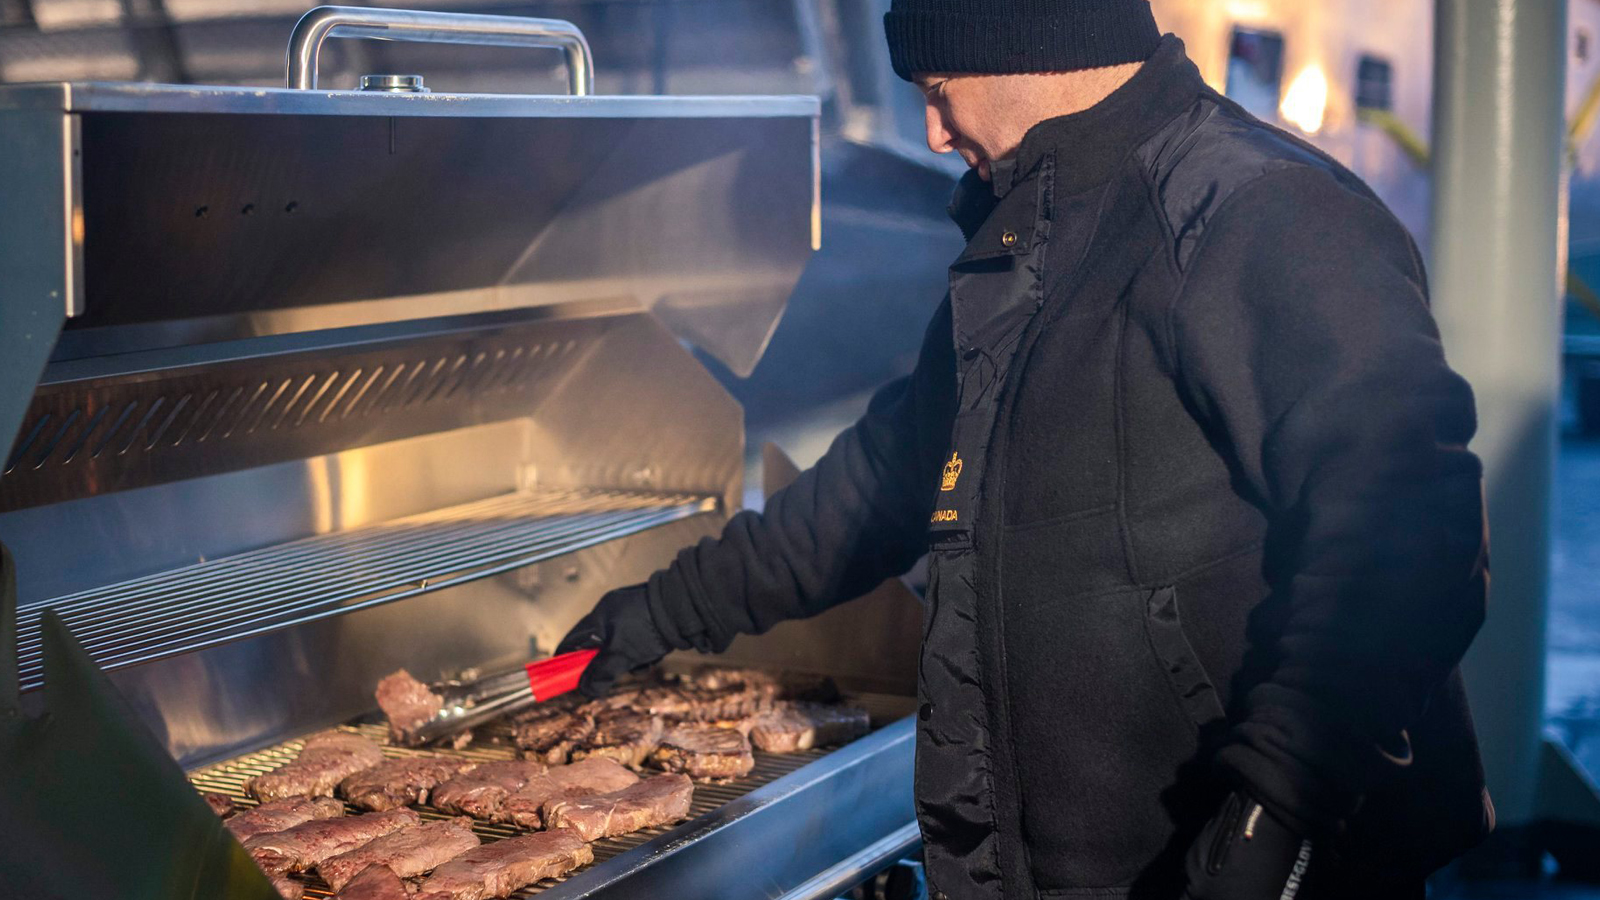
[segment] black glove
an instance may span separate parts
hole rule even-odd
[[[1223,804],[1220,810],[1207,824],[1186,855],[1187,887],[1183,895],[1184,900],[1294,900],[1313,857],[1311,840],[1303,839],[1247,795],[1235,791]]]
[[[671,650],[653,623],[648,607],[646,586],[642,584],[614,590],[603,596],[594,609],[575,625],[557,646],[557,654],[598,647],[599,653],[583,673],[577,690],[589,698],[598,698],[608,693],[619,677],[655,663]]]

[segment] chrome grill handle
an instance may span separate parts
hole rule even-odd
[[[593,78],[592,54],[586,38],[575,24],[563,20],[494,15],[466,14],[375,8],[324,6],[311,9],[297,22],[289,41],[286,63],[286,83],[290,89],[317,90],[319,53],[324,42],[331,37],[494,46],[551,48],[563,50],[567,69],[570,95],[581,96],[591,94]]]

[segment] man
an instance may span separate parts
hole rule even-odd
[[[968,161],[951,212],[968,238],[912,376],[887,386],[821,460],[757,514],[745,512],[642,585],[609,593],[563,644],[603,648],[584,680],[589,693],[676,648],[705,651],[850,599],[930,553],[929,599],[919,678],[916,795],[933,898],[1072,897],[1222,900],[1422,897],[1424,876],[1493,827],[1456,664],[1483,620],[1487,577],[1479,463],[1465,448],[1475,428],[1472,392],[1447,366],[1427,302],[1422,262],[1406,232],[1358,179],[1316,149],[1258,121],[1204,85],[1176,37],[1161,37],[1145,0],[895,0],[885,20],[895,69],[926,93],[929,147]]]

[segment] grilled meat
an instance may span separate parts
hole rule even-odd
[[[340,890],[356,876],[369,867],[384,867],[402,878],[419,876],[479,845],[480,839],[472,832],[470,819],[435,821],[399,830],[377,838],[357,848],[322,861],[317,867],[318,872],[336,892]]]
[[[670,719],[696,718],[699,712],[697,707],[704,692],[696,690],[667,685],[649,686],[638,692],[631,705],[635,710]]]
[[[364,869],[347,883],[335,896],[340,900],[409,900],[412,896],[405,883],[392,871],[382,865],[371,865]]]
[[[501,805],[495,820],[510,822],[526,828],[536,829],[542,826],[542,810],[546,803],[555,799],[607,793],[625,788],[639,781],[639,777],[610,758],[594,756],[569,765],[554,767],[544,774],[533,778]]]
[[[319,733],[307,739],[299,756],[285,766],[247,780],[244,787],[253,796],[263,801],[299,796],[327,797],[332,795],[335,787],[346,777],[376,765],[383,760],[381,748],[359,735],[338,731]]]
[[[750,730],[750,738],[757,748],[772,753],[790,753],[853,740],[870,731],[870,720],[866,710],[850,707],[827,706],[811,703],[796,702],[785,704],[777,710],[756,717]]]
[[[737,729],[685,724],[668,730],[651,756],[652,763],[667,772],[681,772],[696,780],[713,781],[726,781],[749,774],[755,765],[749,740]]]
[[[342,817],[345,813],[344,803],[331,798],[314,798],[293,797],[270,802],[238,813],[223,824],[239,841],[244,842],[255,835],[283,831],[312,820]]]
[[[581,716],[593,718],[620,710],[632,711],[634,703],[644,688],[636,686],[617,688],[604,697],[581,704],[574,710]]]
[[[485,844],[439,867],[420,887],[416,900],[480,900],[506,897],[516,890],[544,879],[558,877],[593,860],[592,850],[575,834],[563,831],[530,834]]]
[[[220,818],[226,818],[234,809],[235,805],[233,799],[223,794],[212,792],[203,792],[202,797],[214,813]]]
[[[663,732],[663,723],[660,717],[627,709],[606,710],[595,717],[593,732],[572,751],[572,759],[579,760],[593,756],[607,757],[631,768],[639,768],[658,743]]]
[[[668,774],[651,777],[620,791],[586,797],[557,799],[546,804],[544,819],[547,827],[554,830],[571,830],[587,842],[679,821],[688,817],[692,800],[693,785],[689,778],[681,774]]]
[[[443,698],[402,668],[379,681],[376,691],[376,701],[388,719],[391,740],[401,744],[405,735],[433,718],[443,708]]]
[[[842,698],[839,688],[832,678],[824,675],[786,673],[774,675],[761,670],[707,666],[700,669],[686,679],[688,683],[705,690],[729,692],[750,692],[768,702],[779,700],[798,700],[821,703],[836,703]]]
[[[482,819],[491,819],[507,797],[524,786],[530,778],[542,774],[547,768],[543,763],[531,760],[508,760],[485,763],[438,785],[431,793],[432,805],[446,812],[463,814]]]
[[[567,762],[573,747],[587,737],[592,728],[592,721],[571,710],[537,709],[540,715],[524,715],[513,721],[513,740],[527,758],[535,759],[551,765],[559,765]]]
[[[269,876],[269,880],[276,891],[284,900],[301,900],[304,895],[304,885],[285,876]]]
[[[688,682],[699,688],[711,691],[727,691],[747,686],[769,688],[775,696],[779,683],[778,679],[769,673],[758,669],[724,667],[707,665],[700,668],[687,678]]]
[[[763,687],[740,687],[728,690],[702,692],[695,705],[694,714],[687,718],[702,722],[725,721],[738,721],[770,709],[774,703],[773,694]]]
[[[292,871],[304,871],[331,857],[357,848],[379,837],[418,823],[420,819],[414,811],[405,808],[350,817],[312,820],[279,832],[257,834],[243,844],[262,869],[270,875],[279,875]]]
[[[381,811],[415,803],[426,803],[428,792],[442,782],[473,769],[477,764],[467,760],[448,757],[413,757],[387,760],[374,767],[352,775],[339,784],[339,793],[355,806],[374,811]]]

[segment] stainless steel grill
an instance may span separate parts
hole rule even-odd
[[[136,716],[197,784],[237,795],[243,777],[294,752],[297,736],[369,716],[378,678],[402,667],[424,680],[509,668],[547,653],[608,588],[641,581],[684,547],[719,530],[743,499],[743,413],[694,354],[708,353],[739,375],[752,371],[819,236],[818,101],[805,97],[564,97],[278,89],[126,84],[0,86],[0,463],[0,537],[18,563],[17,660],[25,716],[54,703],[38,637],[46,611],[59,616],[120,693],[117,715]],[[698,790],[693,822],[602,845],[600,862],[543,892],[549,897],[827,898],[917,840],[911,813],[911,723],[909,714],[920,609],[902,588],[734,643],[723,662],[827,674],[848,690],[881,694],[879,731],[835,751],[759,759],[758,777]],[[401,15],[411,37],[495,42],[496,19]],[[386,11],[364,9],[350,37],[382,32]],[[65,703],[47,712],[96,731]]]

